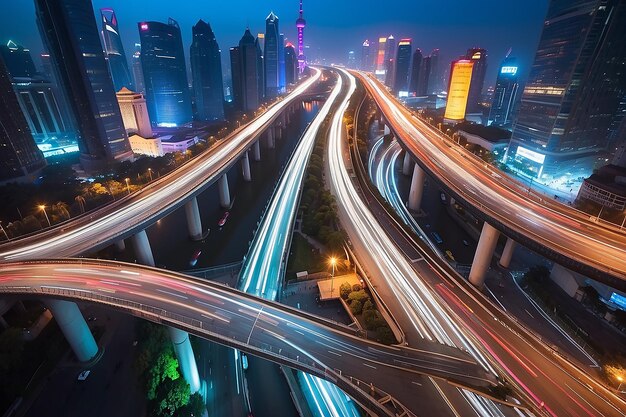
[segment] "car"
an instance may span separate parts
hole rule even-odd
[[[242,368],[245,370],[249,369],[248,368],[248,359],[246,354],[242,354],[241,358],[242,360]]]
[[[443,204],[446,204],[447,203],[447,199],[445,193],[441,192],[443,193],[440,193],[440,198]]]
[[[192,267],[196,265],[198,261],[198,259],[202,252],[201,250],[197,250],[194,254],[189,263],[190,263],[190,267],[191,265]]]
[[[91,371],[89,370],[83,370],[78,376],[78,381],[83,381],[87,379],[90,374]]]
[[[437,244],[442,244],[443,242],[443,241],[440,235],[435,231],[431,232],[431,235],[434,240]]]
[[[230,214],[229,211],[226,211],[223,216],[218,222],[218,226],[221,227],[223,227],[225,224]]]

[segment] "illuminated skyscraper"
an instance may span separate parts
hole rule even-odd
[[[102,33],[105,55],[107,59],[115,91],[120,91],[124,86],[132,90],[133,86],[127,60],[122,43],[117,19],[114,10],[110,8],[103,8],[100,10],[102,21]]]
[[[405,39],[401,39],[398,44],[397,57],[395,68],[394,84],[392,89],[396,94],[405,96],[408,95],[409,87],[409,80],[412,52],[412,40],[407,38]]]
[[[35,76],[37,72],[29,50],[17,44],[13,41],[9,40],[6,45],[0,45],[0,55],[4,61],[10,75],[14,78],[18,77],[25,78],[31,78]]]
[[[374,57],[373,48],[369,40],[366,39],[362,44],[361,53],[361,60],[360,69],[363,71],[369,71],[367,72],[373,71],[373,65]]]
[[[55,76],[60,88],[68,97],[67,103],[75,121],[79,134],[78,143],[81,155],[81,163],[87,171],[105,168],[107,163],[123,160],[133,156],[123,124],[108,68],[104,55],[91,3],[80,0],[35,0],[37,20],[44,43],[50,55]]]
[[[263,82],[262,73],[263,69],[259,43],[251,33],[247,28],[239,43],[239,46],[230,49],[234,101],[236,108],[244,112],[255,111],[259,107],[263,89]]]
[[[434,49],[430,55],[430,63],[429,61],[430,68],[428,80],[427,85],[427,93],[432,94],[436,94],[442,92],[442,78],[441,69],[439,61],[439,49]]]
[[[585,176],[589,174],[602,154],[611,145],[612,127],[618,127],[623,115],[626,83],[626,2],[617,0],[588,0],[582,1],[552,0],[549,6],[538,48],[522,97],[518,116],[514,126],[508,155],[523,163],[540,177],[544,174],[553,175],[569,172],[577,176]]]
[[[0,56],[0,182],[26,176],[35,172],[45,166],[45,160],[41,152],[36,145],[26,121],[19,107],[11,82],[10,76]]]
[[[421,68],[423,58],[421,50],[419,48],[414,51],[411,63],[411,68],[409,84],[409,93],[412,95],[417,95],[418,88],[418,84]]]
[[[467,112],[470,113],[482,112],[481,101],[482,103],[482,94],[487,66],[487,50],[480,48],[470,48],[467,52],[465,59],[469,59],[474,63],[472,73],[472,78],[468,97],[467,108]]]
[[[175,127],[191,122],[192,118],[191,98],[187,78],[186,68],[181,33],[178,23],[170,18],[167,24],[159,22],[142,22],[138,23],[141,47],[141,61],[149,113],[152,124],[161,127]]]
[[[432,56],[427,56],[422,59],[421,67],[418,79],[417,85],[416,96],[424,96],[428,95],[429,89],[429,82],[431,78],[430,76],[432,72]]]
[[[511,115],[519,87],[518,78],[519,78],[517,60],[512,57],[506,57],[502,63],[499,70],[492,102],[489,115],[489,123],[498,126],[507,126],[511,124]]]
[[[394,84],[395,72],[396,41],[393,35],[391,35],[386,39],[385,50],[385,83],[388,87],[392,88]]]
[[[224,101],[222,71],[221,60],[221,53],[214,34],[209,24],[200,19],[192,29],[192,43],[190,47],[190,56],[192,75],[192,81],[196,110],[196,119],[204,121],[219,121],[224,120]]]
[[[141,44],[135,42],[135,50],[132,57],[132,68],[134,84],[136,92],[144,94],[145,92],[145,86],[143,74],[143,70],[141,64]]]
[[[305,19],[303,17],[303,9],[302,0],[300,0],[299,17],[296,22],[297,31],[298,53],[298,64],[299,74],[303,73],[306,66],[306,58],[304,52],[304,43],[303,34],[306,23]]]
[[[239,111],[243,111],[243,83],[242,76],[241,59],[239,47],[235,46],[230,48],[229,52],[231,65],[231,71],[232,91],[231,96],[234,109]]]
[[[284,92],[286,84],[286,80],[285,57],[285,39],[284,34],[281,33],[279,36],[278,50],[279,58],[278,62],[279,70],[279,92],[282,93]]]
[[[291,43],[287,43],[285,47],[285,67],[286,81],[287,85],[294,84],[297,80],[298,68],[298,64],[296,52],[294,45]]]
[[[444,118],[445,121],[454,123],[463,121],[465,117],[469,91],[472,78],[472,72],[474,63],[472,60],[460,59],[452,62],[451,70],[451,74],[448,91],[447,103]]]
[[[151,138],[153,133],[148,113],[146,101],[142,94],[131,91],[124,87],[116,95],[120,108],[125,128],[128,134],[135,133],[144,138]]]
[[[376,58],[375,73],[376,75],[382,77],[384,81],[384,79],[386,64],[385,58],[387,38],[385,37],[380,37],[378,41],[378,46]]]
[[[266,17],[266,23],[265,40],[263,52],[264,73],[265,81],[265,94],[269,97],[275,97],[279,94],[280,84],[279,57],[279,18],[272,12]]]

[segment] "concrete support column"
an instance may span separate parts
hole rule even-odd
[[[185,380],[190,386],[191,393],[199,392],[200,386],[200,379],[196,362],[192,347],[190,343],[188,332],[171,327],[168,327],[170,338],[173,344],[176,356],[178,360],[181,372]]]
[[[479,288],[483,286],[486,272],[490,264],[499,236],[499,231],[486,222],[484,222],[478,244],[474,257],[469,275],[469,281],[474,285]]]
[[[220,199],[220,203],[223,208],[230,208],[231,202],[227,174],[224,174],[218,181],[219,195]]]
[[[504,268],[508,268],[510,264],[513,254],[517,244],[514,240],[508,237],[500,259],[498,264]]]
[[[252,181],[250,165],[249,158],[249,151],[246,151],[243,155],[241,162],[242,168],[242,172],[244,181],[248,182]]]
[[[413,161],[412,161],[410,153],[407,151],[405,151],[405,155],[404,156],[402,172],[403,174],[408,176],[411,172],[411,165]]]
[[[122,252],[126,249],[126,245],[124,239],[117,240],[114,244],[115,247],[118,252]]]
[[[98,348],[94,338],[85,320],[76,303],[62,300],[46,300],[46,303],[50,309],[56,321],[66,338],[78,360],[82,362],[86,362],[94,358],[98,352]]]
[[[185,211],[187,222],[188,229],[190,238],[195,241],[201,240],[203,235],[202,231],[202,227],[200,214],[197,199],[198,198],[194,197],[185,204]]]
[[[275,138],[277,139],[281,139],[282,137],[282,130],[284,126],[285,125],[280,124],[275,126]]]
[[[419,211],[421,204],[424,186],[425,177],[425,173],[423,169],[416,163],[414,165],[413,172],[410,189],[408,205],[409,209],[413,211]]]
[[[270,150],[275,148],[275,143],[274,126],[271,126],[267,128],[266,133],[267,146]]]
[[[255,141],[252,147],[253,159],[253,160],[258,162],[259,161],[261,160],[260,143],[260,141],[258,138],[257,141]]]
[[[145,230],[142,230],[131,237],[131,239],[135,252],[137,259],[141,264],[154,267],[155,263],[149,240]]]

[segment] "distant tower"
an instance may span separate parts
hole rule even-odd
[[[303,9],[302,0],[300,0],[299,17],[296,22],[297,31],[298,33],[298,64],[299,74],[302,74],[306,66],[306,59],[304,53],[304,47],[303,34],[306,23],[305,19],[303,17]]]

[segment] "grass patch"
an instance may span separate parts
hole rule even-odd
[[[287,267],[287,279],[292,280],[296,278],[296,273],[302,271],[307,271],[311,273],[319,272],[323,270],[324,266],[321,260],[319,251],[314,247],[303,237],[298,233],[294,233],[291,245],[291,251]]]

